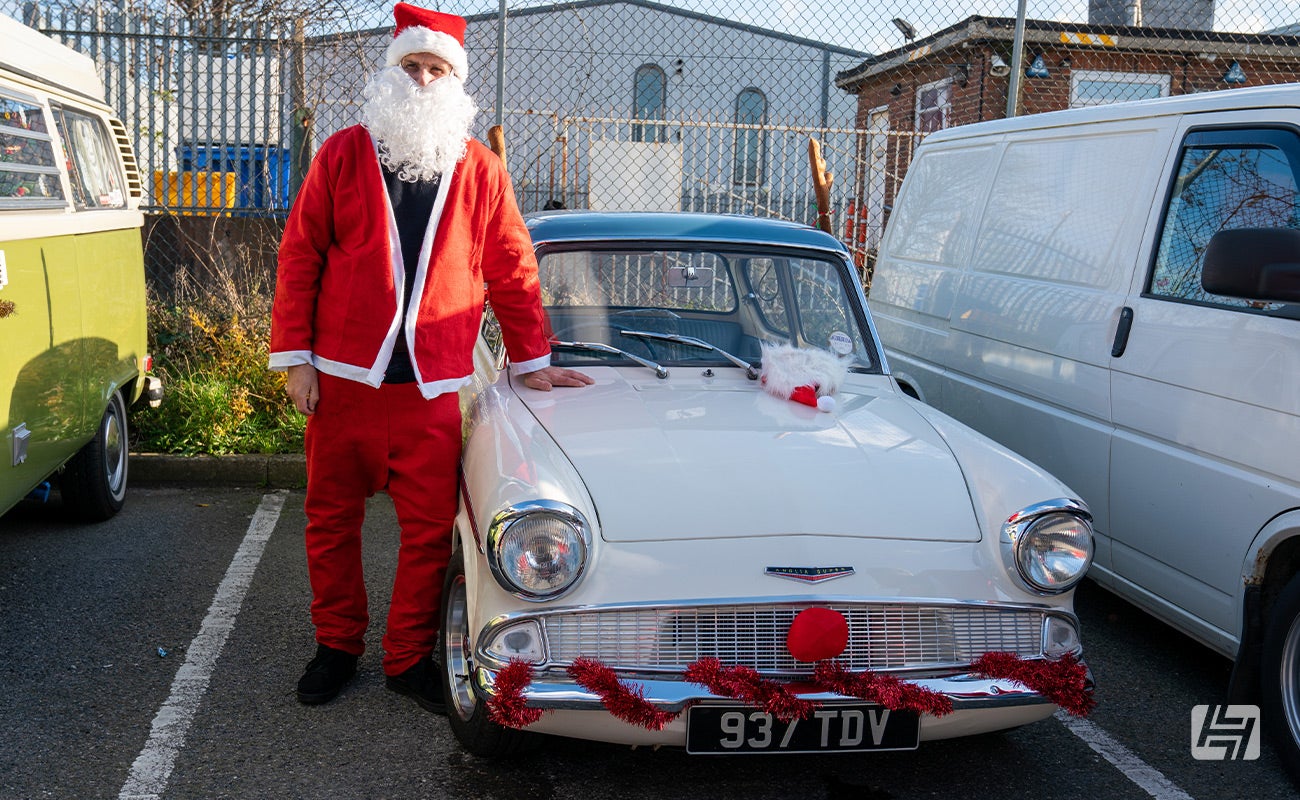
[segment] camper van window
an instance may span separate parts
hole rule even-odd
[[[69,161],[69,169],[75,204],[82,209],[124,208],[127,202],[122,187],[122,180],[107,129],[99,118],[64,107],[55,107],[55,122],[66,148]]]
[[[23,100],[0,95],[0,126],[23,130],[37,134],[48,134],[48,127],[43,113],[34,100]]]
[[[35,100],[13,96],[0,95],[0,209],[39,206],[62,205],[63,191],[48,125],[42,108]]]
[[[1149,291],[1155,296],[1202,303],[1267,310],[1278,304],[1264,304],[1209,294],[1201,288],[1202,255],[1211,237],[1220,230],[1246,228],[1300,228],[1296,205],[1300,200],[1294,155],[1300,155],[1300,141],[1278,142],[1282,147],[1263,140],[1294,136],[1284,131],[1267,131],[1254,143],[1225,140],[1200,142],[1190,141],[1184,148],[1164,224]]]

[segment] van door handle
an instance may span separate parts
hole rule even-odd
[[[1134,316],[1133,308],[1125,306],[1121,310],[1115,338],[1111,350],[1111,357],[1116,358],[1121,357],[1125,351]]]

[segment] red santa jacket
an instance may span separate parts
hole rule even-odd
[[[278,370],[309,362],[322,372],[376,386],[380,385],[397,336],[403,332],[399,300],[405,274],[396,225],[374,142],[367,129],[358,124],[330,136],[316,155],[288,218],[279,251],[276,293],[272,313],[270,368]],[[535,257],[506,172],[499,158],[481,143],[472,140],[450,178],[442,179],[422,246],[405,330],[419,388],[427,398],[465,386],[473,370],[473,347],[480,328],[485,284],[516,372],[525,372],[550,365]]]

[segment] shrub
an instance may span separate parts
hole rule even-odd
[[[215,254],[202,267],[202,287],[184,270],[178,270],[172,281],[171,297],[164,300],[152,286],[149,299],[150,349],[154,356],[154,371],[164,382],[164,399],[159,409],[137,404],[132,412],[133,446],[139,451],[187,454],[278,453],[301,452],[305,422],[284,393],[284,374],[267,370],[272,286],[237,249],[231,258]]]

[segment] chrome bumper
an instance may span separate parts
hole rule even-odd
[[[146,376],[141,399],[145,400],[150,408],[157,408],[161,405],[164,395],[164,391],[162,382],[160,378],[153,376]]]
[[[1012,680],[976,677],[966,673],[945,676],[908,679],[910,683],[941,693],[952,701],[954,711],[1039,705],[1053,705],[1052,701]],[[551,676],[540,676],[522,691],[529,707],[554,710],[605,710],[598,695],[569,680],[557,680]],[[690,704],[701,702],[737,703],[736,699],[714,694],[704,687],[681,680],[645,679],[634,678],[628,681],[644,688],[644,698],[661,711],[680,712]],[[790,686],[798,698],[821,702],[864,702],[858,698],[823,691],[805,683],[793,682]],[[480,666],[474,668],[473,685],[481,700],[495,696],[496,671]],[[1090,668],[1086,682],[1090,690],[1095,685]]]

